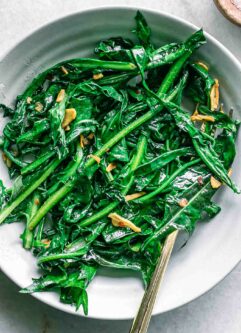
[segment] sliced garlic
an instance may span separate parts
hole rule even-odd
[[[36,102],[35,105],[35,111],[40,112],[43,110],[43,104],[39,102]]]
[[[75,109],[74,108],[70,108],[65,110],[65,114],[62,124],[62,128],[66,128],[76,117],[76,113],[77,114]]]
[[[94,133],[90,133],[87,137],[88,139],[92,140],[94,137]]]
[[[187,206],[188,204],[188,200],[186,198],[182,198],[178,203],[181,208],[182,206],[182,208]]]
[[[66,76],[68,74],[68,70],[63,66],[61,66],[62,73],[63,72]]]
[[[56,100],[57,103],[60,103],[62,100],[63,102],[63,100],[65,96],[65,90],[63,89],[61,89],[58,94]]]
[[[106,167],[106,171],[109,172],[111,172],[113,170],[117,167],[117,164],[115,163],[111,163]]]
[[[34,204],[38,206],[40,203],[40,201],[37,197],[34,201]]]
[[[48,248],[50,246],[51,240],[47,239],[43,239],[42,238],[41,243],[44,244],[45,248]]]
[[[141,197],[147,193],[143,191],[141,192],[135,193],[128,195],[125,196],[125,200],[128,201],[130,201],[138,198]]]
[[[100,163],[101,159],[100,157],[92,154],[88,155],[89,158],[93,158],[98,164]]]
[[[219,82],[216,78],[214,83],[211,89],[210,96],[210,105],[211,103],[210,107],[212,111],[216,110],[218,108],[219,102]]]
[[[213,189],[216,189],[222,186],[220,185],[223,185],[223,183],[218,180],[212,176],[211,176],[210,180],[211,186]],[[230,168],[228,171],[228,176],[231,177],[232,173],[232,169]]]
[[[26,104],[31,104],[32,100],[32,98],[31,97],[27,97],[26,102],[28,103]]]
[[[138,233],[141,232],[141,228],[137,227],[135,224],[128,220],[116,213],[112,213],[107,216],[110,218],[111,218],[112,222],[113,225],[117,227],[127,227],[134,231]]]
[[[12,161],[7,157],[5,153],[2,153],[2,158],[5,163],[9,169],[12,165]]]
[[[215,118],[213,116],[203,115],[197,114],[199,115],[192,115],[191,118],[192,121],[204,121],[215,122]]]
[[[81,133],[80,138],[80,144],[81,148],[83,148],[90,143],[89,142]]]
[[[197,116],[199,114],[198,111],[198,105],[200,104],[197,104],[195,110],[192,115],[193,116]]]
[[[98,74],[94,74],[93,77],[94,80],[98,80],[104,77],[105,76],[101,73],[96,73]]]
[[[200,61],[198,61],[197,64],[202,67],[206,70],[208,71],[209,70],[208,66],[204,63]]]
[[[211,182],[211,187],[214,189],[216,189],[220,187],[221,187],[222,183],[212,176],[211,175],[210,184]]]
[[[81,148],[84,148],[84,141],[85,139],[83,135],[81,133],[80,138],[80,144]]]
[[[231,167],[228,171],[228,175],[230,178],[233,172],[232,168]]]

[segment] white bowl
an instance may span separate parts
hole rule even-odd
[[[68,58],[92,56],[95,45],[99,40],[118,35],[133,37],[131,31],[134,26],[134,17],[137,9],[128,7],[112,7],[95,9],[82,12],[60,19],[36,31],[13,48],[2,60],[0,64],[0,101],[9,104],[24,89],[27,84],[35,75],[51,65]],[[154,314],[162,313],[187,303],[206,292],[226,276],[241,259],[241,230],[240,197],[232,193],[230,189],[223,187],[215,199],[222,207],[222,212],[209,223],[200,224],[192,237],[186,246],[172,256],[159,296],[154,309]],[[88,288],[89,298],[89,317],[105,319],[123,319],[132,318],[135,314],[144,292],[141,280],[138,276],[129,272],[102,270]],[[236,118],[241,116],[241,66],[232,54],[221,44],[212,37],[206,33],[208,43],[198,51],[196,57],[210,64],[211,70],[220,81],[221,89],[221,97],[226,111],[233,106]],[[1,225],[0,232],[0,264],[3,271],[22,288],[31,283],[31,278],[39,275],[34,256],[22,248],[19,236],[23,229],[23,224]],[[157,46],[167,42],[184,40],[198,28],[185,21],[165,13],[143,9],[142,11],[150,25],[153,33],[152,38]],[[82,315],[82,310],[76,312],[74,307],[60,303],[57,293],[37,293],[33,295],[40,300],[56,308],[73,314]],[[240,142],[237,141],[238,153],[233,167],[235,180],[239,183],[240,171],[238,167],[241,163]],[[5,165],[0,160],[0,168],[1,178],[10,185]],[[0,126],[3,127],[5,121],[1,119]]]

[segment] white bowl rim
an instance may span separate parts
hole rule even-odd
[[[77,16],[94,12],[109,11],[121,9],[126,10],[140,11],[152,14],[157,14],[163,17],[169,18],[194,30],[200,29],[199,27],[185,19],[164,11],[143,6],[121,5],[102,5],[97,7],[93,7],[65,15],[50,21],[42,25],[38,28],[27,34],[5,52],[1,55],[0,61],[6,58],[19,46],[29,38],[38,33],[49,26],[53,25],[62,20],[70,19]],[[181,304],[169,308],[162,312],[154,311],[152,315],[156,315],[168,312],[192,302],[208,292],[222,281],[227,275],[231,273],[241,260],[241,252],[240,254],[240,258],[233,263],[228,270],[222,275],[204,291],[200,291],[200,292],[186,300]],[[75,311],[70,307],[60,302],[57,304],[47,298],[43,300],[39,293],[34,293],[30,295],[49,306],[67,313],[74,315],[83,317],[84,315],[80,312]],[[204,30],[205,37],[207,37],[216,47],[221,49],[225,54],[239,69],[241,72],[241,62],[235,57],[231,51],[213,36]],[[11,275],[2,267],[0,267],[1,271],[12,281],[17,285],[20,286],[18,279]],[[106,320],[116,320],[116,318],[88,315],[86,318]],[[133,317],[120,317],[118,320],[129,320]]]

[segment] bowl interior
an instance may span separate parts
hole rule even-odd
[[[123,36],[133,38],[131,31],[134,25],[135,8],[101,8],[72,15],[45,26],[21,42],[7,54],[0,64],[0,99],[1,103],[11,104],[15,98],[35,75],[51,65],[68,58],[92,56],[95,45],[98,41],[112,36]],[[170,310],[186,303],[202,294],[213,286],[225,276],[240,261],[241,245],[241,220],[239,210],[240,196],[234,195],[228,188],[224,187],[214,199],[222,206],[222,211],[212,222],[199,224],[194,234],[185,247],[173,254],[154,310],[155,314]],[[141,281],[137,274],[119,271],[102,270],[88,288],[89,296],[89,317],[112,319],[121,319],[132,318],[135,314],[144,291]],[[221,88],[221,97],[226,111],[232,107],[236,118],[240,118],[241,112],[241,100],[240,96],[241,78],[241,67],[235,58],[220,44],[211,37],[207,35],[208,43],[197,52],[196,58],[201,59],[208,63],[213,74],[219,79]],[[21,287],[31,284],[31,278],[39,275],[34,257],[22,248],[19,236],[24,228],[20,223],[12,225],[5,225],[0,228],[0,262],[2,270]],[[151,27],[153,41],[157,46],[169,42],[184,40],[197,28],[174,17],[161,13],[142,10]],[[59,309],[75,314],[82,314],[81,310],[76,313],[74,308],[60,303],[58,297],[55,293],[38,293],[35,297]],[[237,146],[238,153],[233,167],[234,179],[240,184],[240,175],[238,167],[241,163],[240,144],[238,139]],[[10,183],[5,166],[0,160],[0,171],[1,177],[8,186]],[[0,119],[0,134],[7,119]]]

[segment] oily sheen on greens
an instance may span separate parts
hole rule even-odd
[[[218,100],[218,85],[205,64],[193,60],[192,54],[206,42],[202,30],[197,31],[183,42],[156,46],[151,41],[151,30],[142,14],[138,11],[135,18],[136,24],[132,40],[119,36],[100,41],[94,52],[97,58],[80,58],[67,60],[48,69],[36,77],[22,94],[17,97],[14,109],[1,104],[2,112],[10,118],[3,131],[0,144],[13,186],[7,189],[0,181],[0,223],[25,222],[25,229],[21,237],[24,248],[33,251],[43,275],[33,280],[33,284],[20,292],[27,293],[54,290],[59,291],[61,302],[75,305],[77,310],[81,305],[86,315],[88,311],[87,287],[100,266],[139,271],[142,275],[145,286],[149,283],[164,241],[168,234],[177,229],[192,233],[198,221],[213,217],[221,210],[212,200],[215,191],[223,183],[239,194],[239,190],[230,178],[230,168],[235,156],[235,143],[239,122],[232,119],[223,109]],[[68,124],[64,126],[68,112],[72,117]],[[185,100],[190,100],[187,110]]]

